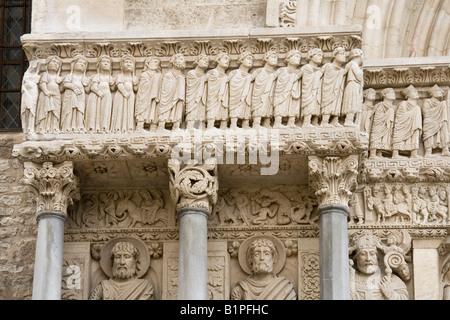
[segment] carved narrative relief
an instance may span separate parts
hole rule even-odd
[[[100,263],[103,270],[109,279],[103,280],[95,287],[89,299],[92,300],[154,300],[154,289],[153,285],[149,280],[140,278],[148,271],[150,263],[150,256],[145,245],[138,240],[130,238],[126,239],[116,238],[105,244],[101,251]]]
[[[283,243],[273,236],[254,236],[244,241],[239,248],[239,262],[243,270],[250,275],[246,279],[239,281],[232,290],[231,297],[232,300],[297,300],[297,295],[293,285],[289,280],[282,276],[277,275],[284,266],[286,255]]]
[[[405,184],[398,183],[396,184],[387,183],[385,184],[379,184],[364,187],[364,201],[367,207],[367,213],[372,211],[375,216],[374,222],[377,224],[383,224],[388,223],[421,225],[426,224],[441,224],[446,225],[448,222],[449,192],[450,190],[448,184],[429,184],[425,183]]]
[[[228,189],[220,189],[217,202],[213,209],[210,221],[211,225],[220,226],[253,226],[276,225],[299,224],[314,224],[318,221],[317,210],[317,202],[314,196],[308,188],[284,186],[276,187],[231,188]]]
[[[103,190],[88,192],[84,192],[79,203],[74,208],[71,214],[69,214],[69,225],[73,228],[78,228],[82,227],[87,228],[97,227],[110,228],[122,228],[152,226],[156,227],[167,226],[168,216],[169,212],[167,206],[167,195],[156,189],[124,189],[120,190]]]
[[[402,232],[395,230],[389,231],[383,236],[387,239],[383,240],[370,230],[360,230],[355,232],[350,236],[349,243],[350,265],[350,291],[352,300],[409,300],[409,293],[405,282],[410,280],[410,271],[405,259],[410,249],[410,239],[406,231]]]

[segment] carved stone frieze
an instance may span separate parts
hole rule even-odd
[[[404,87],[409,85],[420,86],[431,86],[436,84],[445,86],[449,84],[450,78],[450,70],[447,57],[437,58],[439,59],[429,58],[418,58],[406,64],[402,61],[398,59],[389,60],[385,61],[377,60],[370,61],[365,64],[364,79],[364,83],[367,88]]]
[[[448,184],[422,183],[407,184],[399,183],[384,183],[382,184],[369,185],[364,188],[364,199],[366,215],[366,223],[369,220],[376,224],[391,224],[430,225],[428,224],[446,225],[448,222],[449,197],[450,191]],[[367,214],[373,213],[372,218]]]
[[[317,202],[313,193],[306,187],[282,186],[275,187],[229,188],[219,190],[218,200],[213,209],[210,221],[210,226],[225,227],[266,226],[297,225],[314,225],[318,219],[316,210],[317,208]]]
[[[30,162],[24,162],[24,174],[23,183],[30,186],[32,191],[36,194],[37,209],[36,210],[37,213],[45,211],[56,211],[67,214],[68,206],[72,204],[74,200],[79,199],[79,179],[73,174],[73,162],[64,162],[60,164],[55,164],[51,162],[45,162],[42,164],[38,164]]]
[[[318,207],[335,204],[347,206],[351,195],[357,186],[358,162],[358,156],[349,156],[344,158],[336,157],[326,157],[322,158],[314,156],[309,156],[309,183],[318,199]]]
[[[117,59],[124,55],[128,54],[138,58],[152,56],[165,57],[180,53],[186,56],[195,56],[200,54],[213,55],[223,52],[232,55],[238,55],[246,50],[256,54],[263,54],[270,49],[283,54],[294,48],[306,53],[309,49],[318,47],[324,51],[330,52],[337,46],[342,46],[349,50],[361,46],[360,30],[356,30],[336,32],[332,35],[323,36],[312,33],[299,34],[294,30],[285,30],[281,33],[279,32],[261,33],[256,30],[238,32],[234,31],[232,36],[199,35],[198,37],[184,37],[176,33],[162,35],[158,34],[148,35],[137,35],[137,39],[115,39],[107,42],[94,38],[90,39],[84,38],[77,41],[64,41],[52,39],[45,40],[41,38],[37,39],[31,35],[24,37],[24,49],[30,61],[34,58],[44,59],[51,55],[57,55],[64,59],[69,59],[80,53],[89,58],[97,58],[104,54]]]
[[[121,189],[117,190],[105,189],[104,190],[84,191],[79,202],[74,207],[69,216],[69,224],[72,229],[81,228],[139,228],[151,226],[156,228],[168,226],[169,214],[170,207],[168,205],[169,200],[168,195],[157,189]]]
[[[289,155],[298,155],[333,154],[340,155],[355,154],[368,149],[368,133],[341,128],[332,131],[328,129],[304,130],[299,128],[288,130],[284,129],[278,130],[272,129],[258,133],[251,129],[247,132],[228,132],[219,130],[211,132],[195,133],[171,133],[156,134],[150,132],[146,134],[134,133],[126,135],[103,136],[99,135],[93,136],[87,135],[83,138],[48,141],[28,141],[14,145],[13,155],[23,161],[38,159],[57,161],[74,160],[99,160],[103,159],[116,160],[150,158],[170,158],[174,153],[179,151],[192,159],[197,155],[222,157],[222,163],[226,163],[226,154],[237,153],[247,156],[251,151],[255,155],[261,154],[267,156],[271,151]]]
[[[369,159],[364,161],[361,179],[363,179],[367,182],[379,182],[383,181],[396,182],[450,182],[450,170],[448,169],[450,165],[450,159],[444,158],[417,158],[415,159],[377,159],[373,160]]]

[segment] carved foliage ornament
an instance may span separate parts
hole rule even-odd
[[[192,207],[205,209],[211,212],[212,210],[212,206],[216,203],[217,199],[218,182],[217,165],[213,162],[206,163],[202,165],[193,164],[188,164],[181,168],[181,163],[175,159],[170,159],[168,164],[170,175],[170,181],[169,179],[171,197],[176,206],[177,210],[188,207]]]
[[[328,157],[322,158],[314,156],[309,156],[309,181],[310,185],[314,190],[319,202],[319,206],[330,205],[334,204],[347,206],[350,197],[352,193],[356,188],[357,184],[358,164],[358,159],[356,155],[352,155],[344,158],[336,157]]]
[[[73,173],[73,163],[66,161],[59,165],[55,165],[51,162],[45,162],[41,165],[29,162],[24,162],[24,174],[23,183],[28,184],[37,195],[37,212],[48,211],[58,211],[67,214],[67,207],[71,204],[73,199],[79,199],[79,180]]]

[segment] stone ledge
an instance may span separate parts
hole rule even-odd
[[[365,180],[368,182],[450,182],[450,157],[435,158],[419,157],[420,158],[408,159],[387,159],[371,160],[369,159],[364,161],[363,175]]]
[[[431,86],[435,84],[442,86],[448,86],[450,83],[450,57],[446,56],[442,57],[401,58],[391,59],[383,59],[365,60],[363,65],[364,71],[364,84],[365,88],[405,87],[411,85],[422,87]]]
[[[224,152],[266,154],[270,151],[283,154],[324,155],[340,155],[357,154],[368,149],[369,137],[367,133],[343,127],[333,129],[327,128],[297,129],[268,129],[256,131],[252,129],[222,130],[168,131],[157,133],[150,132],[122,134],[86,134],[54,135],[49,134],[38,136],[36,140],[30,140],[13,146],[13,156],[23,160],[41,161],[46,160],[57,161],[74,160],[117,159],[150,158],[160,157],[170,158],[174,152],[209,154],[220,155]]]

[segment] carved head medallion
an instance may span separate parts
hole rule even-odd
[[[273,273],[277,274],[281,271],[284,266],[286,258],[286,254],[284,244],[280,240],[273,236],[267,235],[256,235],[258,236],[253,236],[244,241],[240,246],[238,256],[239,263],[243,271],[248,274],[252,274],[255,270],[255,266],[253,262],[255,256],[255,252],[258,251],[257,255],[261,253],[266,249],[269,249],[271,254],[271,262],[267,261],[267,259],[264,259],[265,263],[272,264],[271,268]],[[256,270],[260,267],[256,266]]]
[[[117,252],[128,252],[133,256],[136,263],[136,274],[137,278],[141,278],[147,271],[150,265],[150,256],[146,245],[139,239],[122,237],[120,238],[115,238],[109,241],[105,244],[101,250],[100,255],[100,264],[103,270],[107,276],[111,278],[116,277],[113,273],[114,255],[118,256]],[[125,261],[124,264],[129,265]]]

